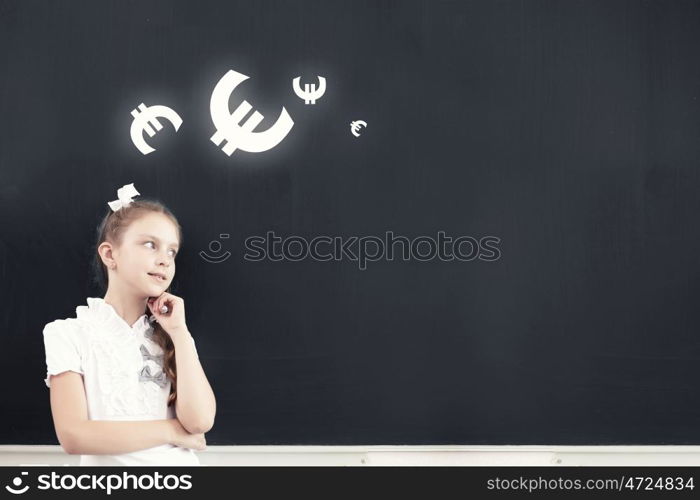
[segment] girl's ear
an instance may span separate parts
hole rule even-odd
[[[112,244],[108,242],[102,242],[98,248],[98,252],[102,261],[105,266],[109,267],[114,262],[113,249]]]

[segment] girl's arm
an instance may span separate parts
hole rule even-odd
[[[176,410],[177,418],[185,429],[194,434],[208,432],[213,426],[216,410],[216,404],[215,397],[194,348],[190,332],[186,331],[170,334],[174,345],[177,374],[177,389]]]
[[[177,419],[171,419],[140,421],[109,421],[89,420],[83,382],[80,374],[71,371],[67,371],[57,375],[52,375],[50,395],[52,414],[58,440],[65,451],[70,454],[110,455],[128,453],[166,444],[184,445],[201,450],[200,444],[204,442],[203,436],[191,435],[183,439],[184,430]]]
[[[67,439],[61,443],[67,454],[94,455],[114,455],[128,453],[171,443],[172,423],[177,419],[167,419],[165,420],[131,421],[111,421],[89,420],[82,421],[70,428]]]

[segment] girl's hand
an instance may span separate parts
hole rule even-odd
[[[171,433],[170,444],[181,447],[201,451],[206,449],[206,441],[203,433],[197,434],[191,434],[183,427],[177,418],[171,419],[172,431]]]
[[[152,297],[148,299],[148,306],[156,320],[168,334],[172,335],[181,331],[187,331],[185,316],[184,303],[183,299],[169,293],[165,292],[157,297]],[[162,314],[161,307],[165,305],[168,309],[168,312]]]

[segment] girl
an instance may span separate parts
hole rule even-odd
[[[187,329],[183,299],[168,292],[175,273],[175,257],[182,240],[181,228],[174,215],[159,202],[143,200],[133,201],[131,197],[138,194],[132,183],[118,190],[118,200],[109,203],[110,208],[99,225],[93,267],[102,290],[107,289],[104,298],[87,298],[87,305],[77,306],[75,318],[60,319],[47,324],[43,331],[47,367],[46,386],[50,388],[51,409],[58,440],[68,454],[81,454],[80,465],[200,465],[194,450],[203,450],[206,446],[204,435],[212,427],[216,409],[215,397],[199,361],[194,340]]]

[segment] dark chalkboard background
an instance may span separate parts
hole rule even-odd
[[[207,444],[699,444],[700,314],[700,4],[696,2],[608,1],[226,1],[94,1],[66,2],[0,1],[0,375],[0,444],[56,444],[46,386],[42,327],[51,320],[74,316],[75,308],[97,292],[88,280],[95,225],[120,186],[133,181],[142,195],[163,200],[179,218],[185,235],[174,291],[185,299],[188,322],[218,401],[217,419]],[[269,232],[306,237],[397,234],[409,237],[447,235],[501,238],[497,261],[377,261],[361,271],[355,261],[250,262],[243,259],[245,238]],[[224,154],[210,140],[209,96],[216,82],[230,68],[250,76],[230,99],[232,110],[245,98],[266,117],[260,128],[269,127],[284,105],[296,123],[287,138],[270,152]],[[158,150],[144,157],[130,141],[131,110],[141,102],[171,106],[185,121],[177,134],[169,124],[148,142]],[[292,93],[291,78],[313,83],[317,74],[327,77],[328,89],[316,105],[307,106]],[[232,234],[223,244],[233,257],[215,265],[197,255],[222,233]],[[348,123],[361,118],[369,124],[359,139],[351,136]]]

